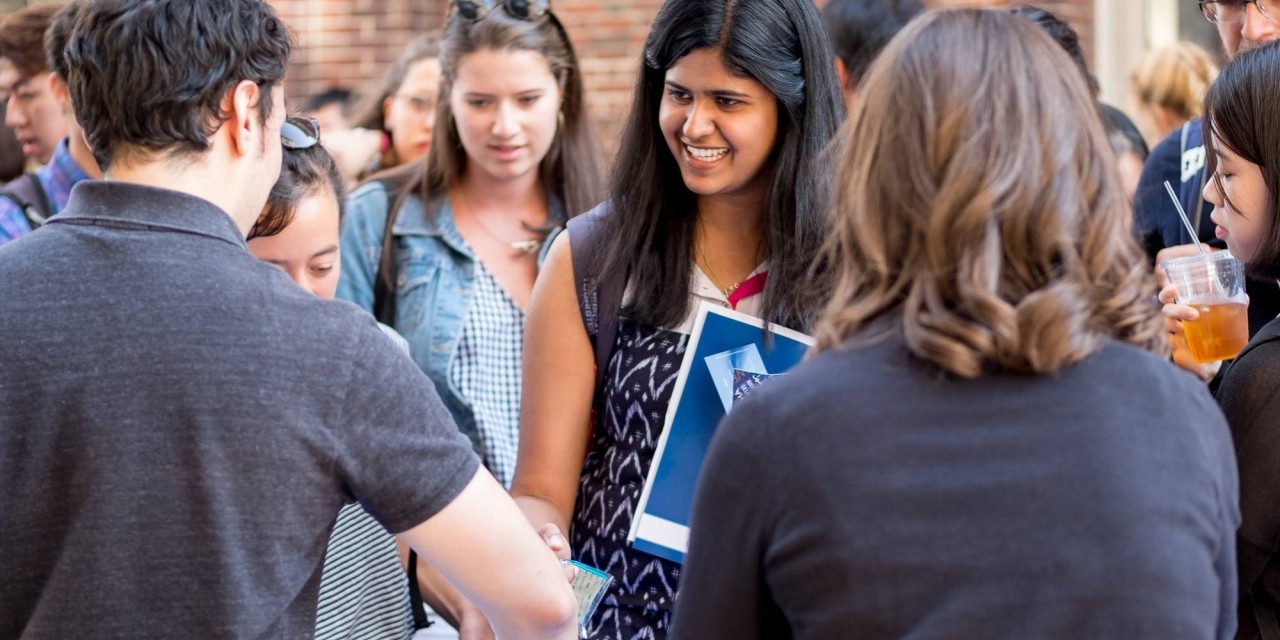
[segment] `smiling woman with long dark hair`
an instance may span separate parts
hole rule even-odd
[[[630,548],[625,539],[655,447],[698,302],[727,306],[799,330],[811,329],[830,288],[808,276],[825,236],[830,176],[823,154],[844,113],[823,25],[810,0],[667,0],[654,21],[605,205],[569,224],[569,237],[556,242],[534,293],[528,325],[520,456],[512,492],[530,519],[546,535],[569,534],[573,557],[613,574],[614,583],[588,627],[589,638],[665,637],[679,579],[678,565]],[[578,298],[575,273],[602,284],[597,299]],[[593,339],[610,355],[596,377],[593,368]],[[558,545],[567,558],[570,544]]]

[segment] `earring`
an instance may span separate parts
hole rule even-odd
[[[558,110],[558,128],[563,131],[565,124],[565,118],[563,110]]]

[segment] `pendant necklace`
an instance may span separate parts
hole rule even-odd
[[[508,246],[520,257],[536,256],[540,251],[545,241],[545,237],[515,241],[506,240],[495,233],[487,226],[478,214],[465,199],[460,188],[458,189],[456,198],[457,202],[472,218],[483,233],[495,241]],[[528,227],[527,223],[521,222],[522,226]]]
[[[716,288],[721,291],[726,298],[730,298],[732,295],[746,280],[739,281],[729,286],[722,286],[720,278],[714,272],[702,246],[702,243],[695,241],[695,248],[703,264],[706,268],[706,274]],[[758,244],[756,252],[757,258],[761,252]],[[755,262],[759,262],[758,258]]]

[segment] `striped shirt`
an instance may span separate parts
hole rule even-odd
[[[484,265],[477,260],[475,297],[464,321],[457,352],[449,367],[449,380],[461,397],[470,402],[481,441],[483,463],[504,487],[509,487],[514,473],[518,443],[518,425],[521,394],[521,372],[525,314],[503,289]]]
[[[357,639],[402,640],[410,637],[414,631],[407,581],[393,537],[356,502],[342,509],[331,535],[324,562],[318,602],[315,639],[320,640]],[[407,355],[409,351],[407,341],[393,329],[380,323],[379,328]]]

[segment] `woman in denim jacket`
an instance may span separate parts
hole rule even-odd
[[[464,433],[471,437],[486,465],[505,486],[510,483],[516,457],[524,312],[548,241],[572,214],[587,210],[599,200],[599,156],[585,110],[582,81],[576,56],[563,27],[543,2],[500,2],[489,8],[479,2],[454,1],[441,44],[442,78],[436,116],[436,139],[426,159],[376,177],[349,196],[347,222],[342,234],[342,276],[337,295],[372,311],[380,266],[393,303],[377,312],[409,341],[412,357],[430,377]],[[390,217],[391,235],[384,235]]]

